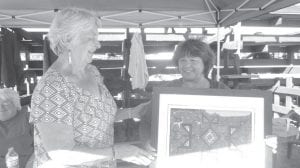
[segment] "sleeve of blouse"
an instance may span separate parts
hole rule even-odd
[[[32,123],[37,123],[41,122],[52,123],[54,122],[59,123],[64,123],[68,125],[72,125],[72,104],[70,91],[66,85],[66,83],[63,78],[63,77],[53,73],[54,74],[47,74],[40,80],[33,93],[31,103],[31,110],[29,120]]]

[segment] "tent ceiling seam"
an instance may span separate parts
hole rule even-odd
[[[222,19],[219,23],[220,24],[223,22],[235,13],[235,11],[234,10],[230,12],[227,16]]]
[[[235,13],[239,11],[237,10],[239,10],[251,0],[245,0],[244,2],[232,11],[225,17],[219,22],[219,24],[223,23],[223,22]]]
[[[198,22],[202,23],[215,24],[214,22],[211,22],[203,20],[195,19],[182,17],[183,20],[186,20]]]
[[[216,11],[213,11],[209,12],[204,12],[187,15],[184,15],[184,17],[189,17],[201,15],[211,14],[216,13]]]
[[[277,0],[271,0],[260,8],[262,9],[262,10],[266,8],[276,1]]]
[[[144,22],[143,25],[150,25],[156,23],[162,22],[165,21],[175,20],[178,18],[174,17],[176,18],[170,18],[158,20],[153,21],[149,22]]]
[[[109,21],[119,23],[123,23],[133,25],[138,27],[139,25],[139,24],[131,22],[124,21],[110,18],[101,18],[101,20]]]
[[[231,12],[237,10],[235,9],[224,9],[220,10],[220,12]]]
[[[50,25],[50,23],[48,22],[46,22],[38,20],[26,18],[18,17],[14,18],[17,19],[27,21],[39,23],[44,24]]]
[[[251,0],[245,0],[242,4],[237,7],[236,9],[240,9],[241,8],[249,2]]]
[[[208,0],[205,0],[205,2],[209,10],[209,12],[212,12],[211,8],[207,1]],[[214,19],[215,23],[217,23],[217,21],[214,15],[211,13],[212,18]]]
[[[150,14],[162,16],[169,17],[173,17],[177,18],[178,17],[174,15],[164,14],[156,12],[146,11],[143,10],[142,12]]]
[[[108,18],[112,17],[125,15],[134,13],[138,12],[135,10],[133,11],[131,11],[119,13],[107,15],[101,16],[101,18]]]
[[[50,10],[48,11],[44,11],[33,13],[28,14],[18,15],[19,19],[21,17],[25,17],[38,15],[50,13],[54,12],[54,10]]]
[[[246,11],[258,11],[262,9],[258,8],[241,8],[239,9],[224,9],[219,11],[222,12],[230,12],[235,11],[233,12]]]
[[[242,8],[240,9],[236,10],[238,11],[259,11],[261,9],[259,8]]]
[[[220,11],[219,10],[216,6],[212,1],[213,0],[209,0],[210,4],[214,7],[216,11]]]
[[[11,18],[12,16],[4,14],[0,14],[0,16],[8,18]]]

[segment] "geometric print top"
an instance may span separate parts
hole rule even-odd
[[[33,93],[31,103],[31,107],[30,122],[35,123],[45,122],[46,123],[62,123],[73,127],[73,132],[75,144],[92,148],[100,148],[111,147],[114,142],[114,123],[117,107],[113,98],[103,83],[103,79],[96,67],[92,65],[88,65],[88,69],[93,73],[97,82],[100,94],[99,98],[88,91],[79,87],[74,83],[69,81],[59,72],[53,69],[49,68],[40,80]],[[48,160],[51,159],[47,154],[46,150],[44,150],[39,133],[38,127],[35,127],[34,135],[35,143],[35,167],[39,167],[39,165]],[[115,163],[111,160],[110,162],[94,163],[98,166],[79,166],[82,167],[115,167]]]

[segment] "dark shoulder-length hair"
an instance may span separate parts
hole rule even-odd
[[[214,63],[216,58],[215,54],[212,50],[208,44],[200,40],[194,39],[189,39],[185,41],[178,44],[175,50],[173,57],[173,62],[177,67],[178,65],[178,60],[183,57],[198,57],[202,59],[204,66],[204,73],[205,77],[208,77],[208,74]]]

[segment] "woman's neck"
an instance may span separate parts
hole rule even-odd
[[[184,80],[183,78],[183,87],[192,88],[210,88],[210,83],[208,79],[204,77],[200,78],[196,79],[198,80]]]
[[[74,62],[69,62],[69,57],[64,55],[61,56],[60,55],[53,65],[53,69],[54,68],[59,71],[68,76],[75,76],[79,78],[81,78],[85,76],[85,72],[86,66],[83,67],[82,65],[75,65],[77,64],[73,61]]]

